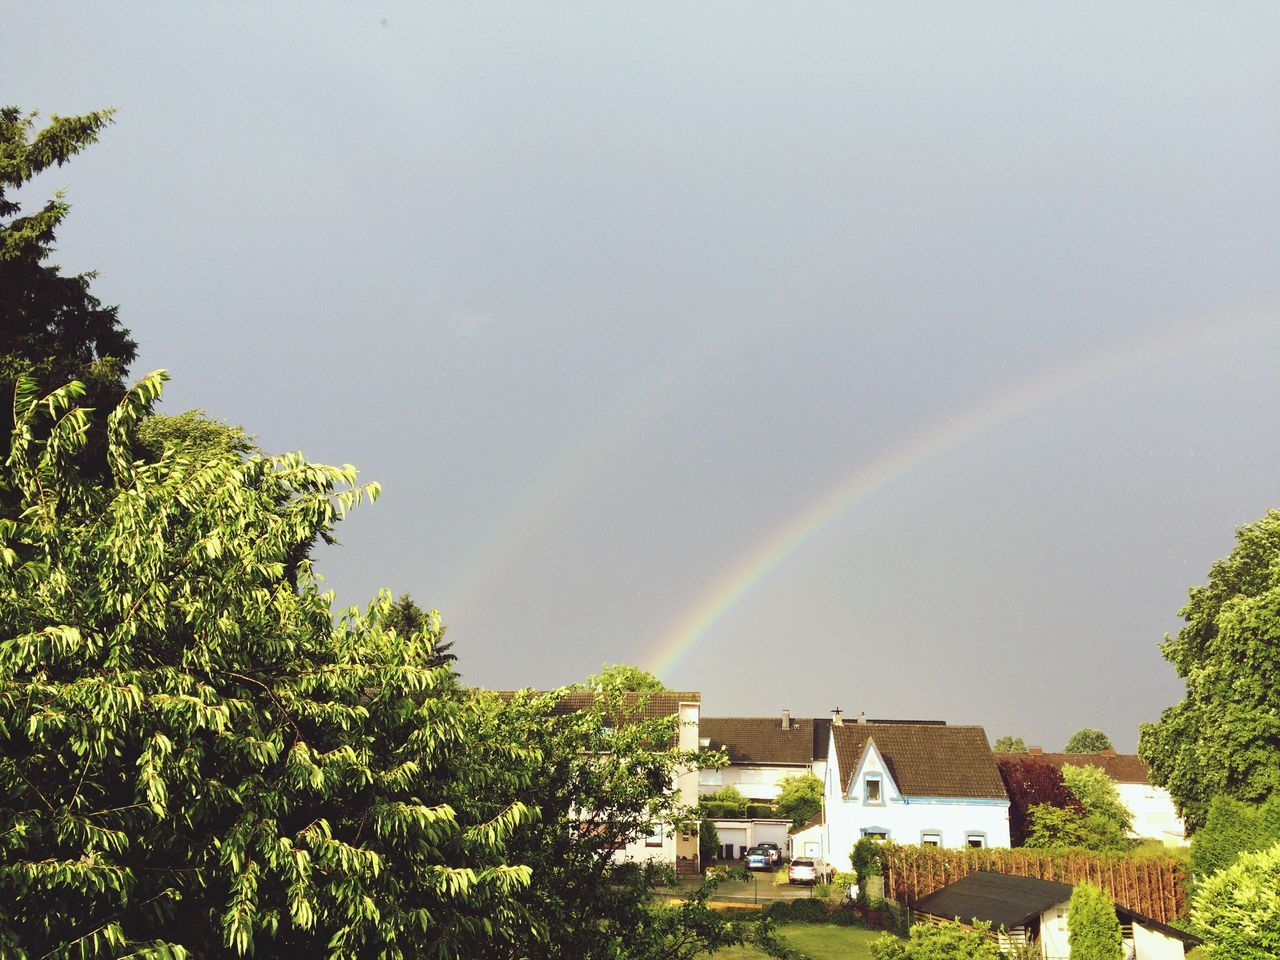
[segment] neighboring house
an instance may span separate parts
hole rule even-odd
[[[779,717],[705,717],[701,719],[700,744],[703,748],[724,751],[730,764],[723,768],[703,768],[699,773],[699,793],[704,797],[730,785],[754,804],[771,804],[776,800],[782,779],[824,768],[830,720],[791,718],[789,711],[782,711]],[[743,818],[714,818],[721,846],[721,856],[728,859],[740,857],[752,846],[764,842],[775,842],[787,857],[791,855],[789,840],[790,820],[772,816],[754,816]]]
[[[1039,955],[1050,960],[1070,960],[1067,919],[1072,885],[1033,878],[980,871],[971,874],[910,904],[912,922],[938,923],[955,920],[967,925],[979,920],[988,924],[1004,952],[1032,940],[1040,945]],[[1186,950],[1200,942],[1198,938],[1116,905],[1115,910],[1121,925],[1126,960],[1182,960]]]
[[[843,722],[838,715],[833,719],[824,782],[824,854],[830,863],[845,864],[853,846],[863,835],[902,843],[949,847],[1009,847],[1009,800],[984,731],[980,726],[951,726],[939,723]]]
[[[1157,839],[1168,845],[1179,846],[1187,843],[1184,824],[1168,791],[1150,783],[1149,766],[1136,755],[1119,754],[1112,749],[1093,754],[1047,753],[1037,747],[1031,747],[1023,754],[1009,755],[1050,764],[1060,769],[1065,763],[1077,766],[1093,765],[1102,769],[1115,784],[1121,801],[1132,815],[1132,837]]]
[[[679,718],[676,744],[682,751],[696,752],[699,748],[700,692],[658,691],[625,694],[629,702],[635,709],[636,719]],[[665,825],[655,824],[651,835],[636,840],[614,853],[615,861],[658,861],[672,864],[680,874],[696,874],[700,872],[698,839],[696,834],[680,833]],[[698,768],[692,767],[675,775],[671,786],[680,804],[692,807],[698,803]],[[568,714],[591,706],[598,695],[590,691],[575,691],[566,694],[555,704],[554,714]],[[513,696],[511,692],[499,692],[503,696]]]

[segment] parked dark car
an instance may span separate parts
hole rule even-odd
[[[749,849],[746,856],[746,865],[749,870],[771,870],[773,866],[773,861],[769,851],[760,846],[756,846]]]

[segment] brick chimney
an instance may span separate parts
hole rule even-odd
[[[867,720],[866,715],[864,711],[860,711],[857,720],[857,724],[866,724]]]
[[[842,726],[843,724],[841,709],[837,707],[832,710],[832,716],[831,721],[834,726]]]
[[[1117,756],[1117,752],[1112,748],[1108,748],[1100,751],[1099,753],[1101,756],[1105,756],[1112,757]]]
[[[1042,748],[1038,746],[1033,746],[1026,749],[1026,753],[1031,756],[1039,756],[1045,754]]]
[[[784,709],[782,712],[782,717],[781,724],[784,731],[791,729],[791,718],[789,710]]]

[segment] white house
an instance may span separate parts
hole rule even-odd
[[[1132,816],[1131,837],[1157,839],[1168,845],[1179,846],[1187,843],[1184,824],[1168,791],[1151,783],[1148,766],[1139,756],[1108,750],[1093,754],[1047,753],[1037,747],[1030,747],[1025,754],[1009,755],[1054,765],[1060,769],[1065,764],[1080,766],[1090,765],[1100,767],[1115,784],[1120,799]]]
[[[794,718],[785,710],[773,717],[702,717],[701,747],[723,751],[729,760],[728,766],[721,768],[704,767],[699,774],[699,792],[704,797],[731,785],[749,801],[758,804],[772,804],[778,798],[781,782],[787,777],[813,773],[821,777],[825,769],[830,723],[828,719]],[[786,856],[800,855],[804,848],[792,846],[789,836],[791,821],[762,813],[744,818],[718,818],[714,819],[721,846],[721,856],[730,859],[740,857],[752,846],[764,842],[775,842]]]
[[[978,871],[920,898],[910,905],[912,922],[938,923],[957,920],[967,926],[978,920],[986,923],[1004,951],[1028,942],[1038,944],[1038,955],[1049,960],[1070,960],[1067,921],[1072,885],[1034,878]],[[1129,960],[1182,960],[1187,949],[1201,941],[1195,937],[1117,905],[1115,909],[1121,925],[1125,957]]]
[[[824,856],[833,864],[846,864],[852,847],[861,837],[870,836],[902,843],[953,847],[1009,847],[1009,800],[983,729],[978,726],[954,726],[938,723],[868,721],[842,722],[838,716],[832,723],[824,783]]]

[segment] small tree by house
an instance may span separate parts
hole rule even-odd
[[[1123,941],[1119,922],[1113,902],[1098,887],[1086,882],[1077,885],[1073,890],[1068,913],[1068,940],[1072,960],[1124,960]]]
[[[1071,810],[1083,816],[1083,810],[1075,796],[1066,785],[1061,771],[1054,765],[1023,756],[1013,757],[998,757],[997,766],[1010,799],[1009,809],[1011,842],[1014,847],[1024,845],[1032,828],[1031,811],[1038,803]]]
[[[815,775],[810,772],[783,778],[779,784],[779,793],[775,804],[780,815],[791,818],[793,827],[799,827],[820,812],[822,808],[822,781]]]

